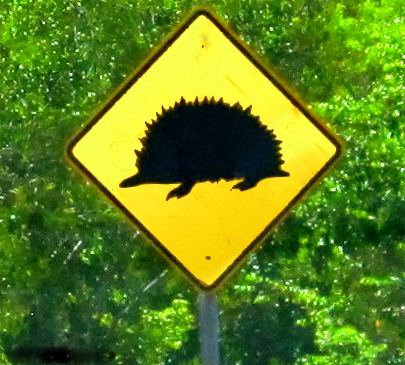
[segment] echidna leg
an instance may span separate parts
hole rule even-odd
[[[234,189],[238,189],[242,191],[247,190],[256,186],[258,182],[258,180],[256,180],[250,179],[252,180],[245,179],[232,187],[232,191]]]
[[[189,193],[192,189],[196,182],[192,181],[187,181],[189,182],[184,182],[178,187],[169,192],[169,193],[167,196],[166,201],[174,197],[180,198],[183,197]]]

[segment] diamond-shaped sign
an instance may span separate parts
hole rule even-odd
[[[200,9],[191,15],[163,45],[125,84],[77,136],[69,143],[68,156],[154,243],[202,289],[212,289],[225,278],[291,209],[311,186],[316,183],[341,153],[339,141],[300,101],[233,36],[229,30],[208,11]]]

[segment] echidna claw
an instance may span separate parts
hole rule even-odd
[[[259,181],[244,180],[233,186],[231,190],[237,189],[243,191],[247,190],[256,186],[258,182]]]
[[[183,197],[189,193],[192,189],[195,184],[195,182],[186,182],[184,183],[183,183],[178,187],[169,192],[166,198],[166,202],[167,201],[172,198],[176,197],[178,199]]]

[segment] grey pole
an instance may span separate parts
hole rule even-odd
[[[219,350],[219,309],[216,294],[211,293],[209,294],[204,293],[199,295],[198,299],[199,317],[199,325],[200,335],[201,353],[202,365],[220,365]]]

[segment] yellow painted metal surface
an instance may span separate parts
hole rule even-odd
[[[163,46],[144,65],[70,144],[69,156],[110,198],[142,230],[179,266],[204,290],[216,286],[237,263],[245,258],[247,254],[292,207],[309,187],[318,180],[340,153],[339,143],[327,128],[320,122],[277,81],[269,70],[265,69],[218,20],[205,10],[200,10],[191,16]],[[251,112],[282,141],[281,148],[282,158],[285,162],[281,168],[290,173],[290,177],[274,177],[261,180],[256,187],[246,191],[230,190],[239,181],[199,182],[186,197],[166,201],[166,195],[179,184],[146,184],[131,188],[119,188],[120,181],[136,173],[134,150],[142,147],[139,138],[145,137],[146,123],[156,118],[156,114],[180,101],[182,97],[188,101],[214,97],[232,105],[238,102],[244,108],[252,106]]]

